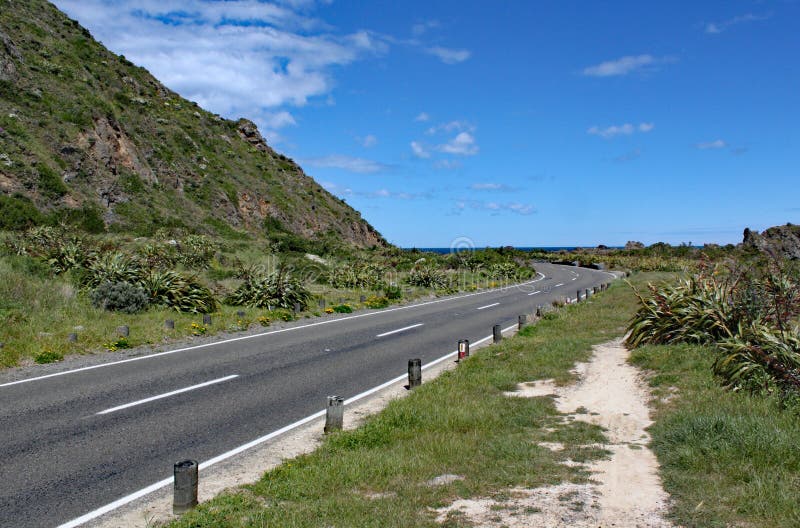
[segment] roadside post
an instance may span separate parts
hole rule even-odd
[[[198,463],[193,460],[184,460],[174,464],[174,473],[173,514],[183,514],[198,505]]]

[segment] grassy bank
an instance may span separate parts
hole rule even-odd
[[[661,463],[664,486],[673,499],[672,515],[679,525],[690,527],[800,527],[800,420],[795,412],[782,409],[775,399],[724,390],[712,376],[713,351],[707,347],[683,345],[641,347],[634,352],[631,359],[634,364],[653,371],[651,384],[659,401],[656,405],[655,424],[651,429],[654,449]]]
[[[587,303],[566,307],[527,328],[514,338],[479,352],[454,370],[414,391],[408,398],[396,401],[356,430],[330,435],[316,452],[286,462],[265,474],[259,482],[215,499],[175,522],[172,527],[231,526],[340,526],[436,526],[431,508],[441,507],[457,499],[489,495],[502,498],[513,485],[533,487],[567,481],[580,482],[588,477],[578,469],[561,464],[566,459],[582,461],[604,456],[604,450],[585,446],[603,441],[602,431],[592,425],[572,422],[563,423],[550,398],[509,398],[502,394],[521,382],[552,377],[565,384],[571,380],[570,370],[575,362],[588,359],[592,346],[623,334],[627,321],[635,308],[635,296],[620,282]],[[429,480],[443,474],[460,475],[463,479],[441,486],[426,485]],[[537,445],[541,442],[563,442],[567,448],[556,453]],[[460,526],[458,517],[450,517],[446,526]],[[654,277],[639,275],[638,281]]]

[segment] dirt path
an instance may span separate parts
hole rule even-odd
[[[510,499],[499,503],[491,499],[461,500],[439,511],[439,521],[456,512],[478,526],[603,528],[610,527],[639,528],[672,528],[671,524],[663,519],[668,497],[659,483],[657,457],[646,447],[650,437],[644,429],[651,424],[648,405],[649,393],[638,370],[627,363],[628,352],[619,339],[596,347],[589,363],[579,364],[575,370],[579,378],[577,384],[566,387],[556,387],[551,379],[523,384],[507,395],[515,397],[533,397],[557,394],[555,401],[559,411],[573,417],[605,428],[608,442],[604,447],[612,453],[610,459],[594,462],[586,468],[592,473],[592,484],[566,484],[545,488],[511,490]],[[562,449],[559,444],[546,444],[549,449]]]

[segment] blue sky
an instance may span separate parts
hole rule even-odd
[[[143,66],[180,94],[228,118],[247,117],[256,121],[273,147],[297,160],[312,177],[360,211],[391,242],[404,247],[446,247],[463,236],[478,246],[622,245],[628,240],[677,243],[740,242],[744,226],[759,229],[788,222],[800,223],[800,3],[792,1],[642,2],[521,1],[511,2],[289,0],[272,4],[255,0],[55,0],[55,4],[85,26],[110,49]]]

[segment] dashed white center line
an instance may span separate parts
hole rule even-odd
[[[477,310],[481,310],[496,306],[500,304],[498,301],[497,303],[495,303],[480,307],[477,308]]]
[[[376,335],[377,338],[383,337],[401,332],[418,327],[422,326],[425,324],[423,323],[419,323],[417,324],[416,324],[405,327]]]
[[[231,375],[225,377],[198,384],[155,396],[114,407],[95,413],[98,415],[107,414],[124,409],[161,399],[193,390],[230,380],[238,377],[238,375]]]
[[[577,280],[578,277],[576,277],[578,276],[574,277],[570,280],[572,281]]]
[[[540,291],[534,291],[536,292],[529,293],[528,296],[536,295],[537,294],[542,292]]]
[[[564,283],[559,283],[555,285],[555,287],[559,287],[564,285]]]

